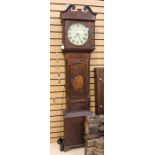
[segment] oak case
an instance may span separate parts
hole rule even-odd
[[[77,51],[90,52],[94,50],[95,48],[95,25],[94,21],[96,20],[96,13],[93,13],[91,9],[87,6],[84,7],[83,10],[75,9],[77,8],[73,5],[70,5],[66,10],[61,12],[62,25],[63,29],[63,47],[64,45],[63,50],[64,52],[71,51],[69,52]],[[84,25],[85,26],[89,29],[89,37],[87,41],[84,45],[78,46],[71,44],[67,36],[68,28],[69,30],[70,25],[75,24],[75,23],[79,23]]]
[[[86,116],[91,114],[90,109],[89,79],[90,69],[90,56],[91,52],[95,49],[95,27],[96,13],[93,13],[91,9],[87,6],[84,7],[83,10],[76,9],[75,5],[70,5],[66,10],[61,12],[61,16],[63,32],[62,37],[63,44],[62,45],[62,51],[63,51],[65,55],[66,77],[66,92],[67,108],[65,113],[64,114],[64,147],[66,151],[66,149],[76,147],[85,145],[84,144],[84,124],[85,118]],[[71,25],[77,23],[79,23],[84,25],[89,31],[89,33],[87,41],[82,45],[78,46],[71,43],[68,38],[67,35],[68,30]],[[77,33],[79,32],[74,31]]]

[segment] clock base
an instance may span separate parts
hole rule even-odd
[[[84,140],[84,126],[85,118],[87,115],[91,115],[93,113],[89,111],[72,111],[70,112],[65,112],[64,117],[64,149],[65,151],[70,150],[70,149],[84,146],[85,141]]]
[[[64,148],[64,152],[70,151],[71,150],[75,148],[85,147],[84,146],[86,145],[84,144],[80,144],[78,145],[66,146]]]

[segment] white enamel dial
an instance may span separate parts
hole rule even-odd
[[[80,23],[74,23],[76,24],[72,24],[69,28],[67,34],[69,41],[73,44],[79,46],[83,45],[87,42],[89,34],[89,29],[84,25]]]

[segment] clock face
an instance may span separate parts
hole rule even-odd
[[[75,23],[71,25],[70,26],[68,30],[67,35],[67,36],[70,42],[74,45],[79,46],[83,45],[87,42],[89,35],[89,28],[88,28],[84,25],[80,23]]]

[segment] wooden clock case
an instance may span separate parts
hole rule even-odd
[[[63,51],[72,51],[70,52],[77,51],[86,52],[86,51],[90,52],[94,50],[95,48],[95,22],[94,22],[96,19],[96,13],[93,13],[91,9],[87,6],[84,7],[83,10],[79,9],[76,9],[75,5],[70,5],[66,10],[61,12],[62,25],[63,29],[63,47],[64,45]],[[77,22],[82,24],[89,28],[89,38],[85,44],[81,46],[72,45],[68,39],[67,34],[68,29],[71,24],[77,23]]]
[[[90,64],[90,54],[95,48],[95,27],[96,13],[93,13],[91,9],[87,6],[84,7],[83,10],[76,9],[75,5],[70,5],[66,10],[61,12],[62,28],[63,35],[62,42],[63,40],[62,46],[62,50],[65,56],[66,68],[66,100],[67,106],[66,110],[64,114],[64,148],[65,150],[76,147],[83,146],[84,146],[84,126],[85,116],[91,114],[90,109],[90,97],[89,88],[90,68],[89,70]],[[82,46],[73,45],[69,40],[67,36],[67,32],[70,25],[77,22],[82,24],[89,28],[89,35],[88,39],[85,44],[81,45]]]

